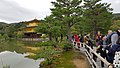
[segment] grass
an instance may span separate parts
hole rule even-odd
[[[56,54],[54,55],[54,59],[52,60],[52,64],[48,65],[45,65],[41,68],[76,68],[76,67],[73,62],[74,56],[74,52],[72,51],[65,51],[67,52],[62,52],[58,54]],[[46,63],[45,61],[44,64]]]
[[[73,62],[72,62],[74,58],[74,52],[72,51],[65,51],[67,52],[63,52],[60,57],[55,59],[55,60],[60,62],[60,63],[55,65],[55,68],[75,68],[75,66]]]

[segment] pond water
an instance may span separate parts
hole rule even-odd
[[[26,54],[19,54],[15,52],[5,51],[3,52],[1,52],[0,55],[0,68],[4,68],[2,67],[8,65],[11,67],[9,68],[39,68],[39,64],[45,59],[32,60],[34,59],[25,58]]]
[[[30,47],[34,47],[37,42],[27,42],[23,41],[9,40],[11,41],[6,41],[0,42],[0,68],[3,68],[3,66],[10,66],[10,68],[39,68],[39,65],[41,61],[42,63],[43,59],[33,60],[35,59],[30,59],[26,57],[24,57],[28,54],[24,54],[22,53],[26,53],[30,51],[32,52],[32,50],[24,47],[26,47],[26,46]]]

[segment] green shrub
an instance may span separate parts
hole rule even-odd
[[[50,41],[46,41],[48,42],[41,42],[34,45],[36,46],[53,46],[54,44],[54,42]]]
[[[70,51],[68,50],[72,49],[72,44],[68,43],[67,43],[65,44],[64,45],[64,49],[63,47],[64,51]]]
[[[72,44],[67,41],[63,41],[62,43],[58,44],[60,47],[64,49],[64,51],[68,51],[68,50],[72,49]]]

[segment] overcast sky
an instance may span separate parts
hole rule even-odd
[[[35,18],[40,19],[42,19],[49,15],[50,15],[51,11],[48,9],[53,7],[52,6],[51,1],[56,1],[54,0],[0,0],[0,22],[6,22],[11,23],[15,22],[26,21],[31,20]],[[119,4],[120,6],[120,0],[104,0],[101,2],[111,3],[111,7],[115,10],[112,11],[115,13],[120,13],[120,9]]]

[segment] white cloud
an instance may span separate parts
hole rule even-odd
[[[116,5],[117,4],[120,4],[120,0],[115,0]]]
[[[1,21],[7,22],[5,21],[13,22],[17,22],[21,21],[30,20],[34,18],[40,19],[44,19],[43,18],[47,16],[45,15],[50,15],[50,13],[51,13],[49,8],[51,7],[51,2],[50,4],[51,0],[42,0],[44,1],[36,0],[37,1],[33,0],[1,0],[0,3],[0,20],[1,18],[0,22]]]
[[[116,13],[120,13],[120,9],[119,4],[120,6],[120,0],[102,0],[102,2],[111,3],[111,6],[109,7],[113,8],[113,12]]]
[[[57,1],[55,0],[0,0],[0,21],[16,22],[22,21],[29,20],[30,20],[34,18],[41,19],[42,19],[46,17],[46,15],[50,15],[51,12],[50,9],[52,6],[51,1]],[[102,2],[111,3],[111,6],[114,10],[114,12],[120,12],[120,6],[119,8],[120,2],[120,0],[102,0]]]
[[[39,0],[13,0],[15,1],[21,5],[23,7],[36,10],[41,11],[42,10],[46,11],[44,10],[48,10],[48,7],[49,9],[52,5],[50,2],[55,0],[41,0],[43,1]]]

